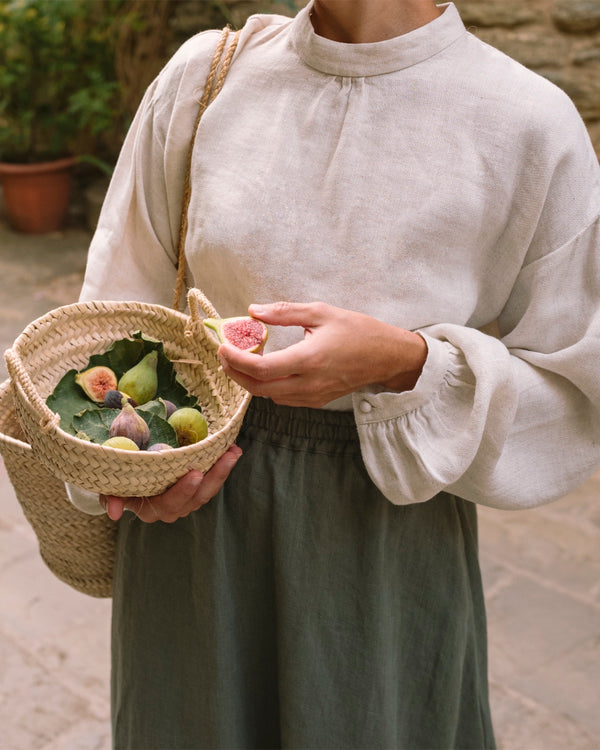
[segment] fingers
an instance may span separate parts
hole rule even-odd
[[[122,516],[125,510],[129,510],[135,513],[142,507],[143,500],[138,498],[124,498],[113,496],[106,496],[100,495],[100,502],[110,519],[117,522]]]
[[[249,314],[263,321],[264,323],[283,326],[296,326],[309,327],[320,324],[323,314],[324,304],[319,302],[307,303],[294,303],[281,301],[268,304],[253,304],[249,306]]]
[[[233,445],[211,468],[206,474],[202,482],[201,491],[202,496],[207,498],[204,502],[206,502],[216,495],[226,480],[242,454],[241,449],[237,446]]]
[[[284,348],[261,356],[240,349],[230,344],[223,344],[219,347],[218,354],[225,371],[229,374],[234,371],[248,376],[257,381],[270,381],[298,374],[306,367],[308,354],[306,347],[305,340]]]
[[[134,513],[143,521],[149,523],[160,521],[171,523],[186,516],[211,500],[218,492],[242,454],[241,448],[234,445],[223,455],[205,475],[195,469],[189,472],[164,493],[150,498],[126,498],[111,496],[100,496],[100,501],[112,520],[118,521],[126,510]]]
[[[284,326],[299,326],[305,329],[305,339],[284,349],[260,355],[242,350],[227,343],[220,345],[218,352],[226,372],[255,395],[261,395],[252,388],[252,381],[266,382],[299,374],[306,369],[310,354],[306,347],[306,343],[316,327],[323,325],[331,308],[326,304],[319,302],[306,303],[276,302],[276,303],[260,305],[256,304],[249,306],[249,314],[269,324]],[[249,377],[242,380],[237,374]]]

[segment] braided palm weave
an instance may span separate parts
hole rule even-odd
[[[5,354],[18,420],[36,459],[57,477],[87,490],[104,494],[141,497],[159,494],[193,468],[206,472],[236,439],[250,395],[226,375],[220,366],[216,343],[202,324],[202,317],[214,317],[216,311],[199,290],[193,288],[188,294],[191,316],[163,307],[146,303],[93,301],[63,306],[51,311],[28,326]],[[137,331],[163,342],[165,354],[170,360],[186,360],[173,363],[181,381],[188,391],[197,397],[208,424],[209,436],[199,443],[168,451],[157,452],[116,450],[75,437],[60,428],[60,418],[46,406],[45,401],[63,375],[71,369],[84,369],[91,355],[105,352],[115,340],[131,337]]]
[[[26,519],[36,534],[42,559],[58,578],[80,592],[97,597],[107,597],[111,596],[112,574],[117,526],[106,516],[90,516],[79,512],[71,505],[66,495],[64,483],[35,458],[31,447],[26,441],[17,418],[9,380],[0,385],[0,447],[6,470]]]

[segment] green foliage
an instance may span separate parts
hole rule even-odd
[[[125,0],[0,0],[0,161],[34,162],[89,150],[100,136],[112,130],[123,115],[120,100],[120,92],[114,64],[119,15]]]
[[[84,370],[99,365],[103,365],[113,370],[118,378],[151,351],[158,350],[158,394],[156,399],[141,406],[136,409],[149,425],[152,443],[163,442],[177,448],[177,442],[174,430],[166,421],[165,399],[175,403],[178,407],[189,406],[198,408],[197,398],[188,392],[179,380],[171,362],[164,353],[162,343],[136,332],[131,339],[119,339],[106,352],[91,356]],[[110,425],[119,410],[108,409],[89,400],[75,380],[76,370],[70,370],[64,375],[46,401],[49,408],[60,415],[60,428],[70,434],[101,443],[107,438]]]

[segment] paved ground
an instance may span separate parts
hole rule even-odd
[[[492,701],[499,746],[505,750],[600,750],[600,472],[578,491],[552,505],[534,511],[503,513],[486,509],[481,510],[481,555],[488,604]],[[22,514],[0,462],[0,750],[109,750],[108,701],[109,602],[80,595],[52,577],[38,556],[35,539]],[[37,239],[11,233],[0,219],[0,352],[7,348],[28,322],[54,307],[75,301],[81,281],[89,235],[78,228]],[[6,378],[4,363],[0,362],[0,378]]]

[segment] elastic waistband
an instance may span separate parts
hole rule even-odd
[[[353,413],[300,407],[279,406],[269,399],[254,397],[251,401],[242,426],[242,432],[265,431],[275,442],[284,437],[312,441],[325,441],[334,444],[354,444],[358,449],[359,441],[357,429]]]

